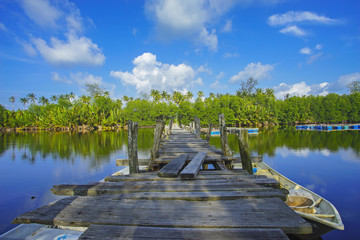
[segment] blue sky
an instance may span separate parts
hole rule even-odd
[[[10,109],[9,96],[15,96],[17,102],[29,93],[46,97],[73,92],[78,96],[84,94],[84,84],[95,83],[110,91],[112,98],[120,98],[124,95],[138,97],[152,89],[171,91],[176,90],[183,91],[190,90],[196,97],[197,91],[203,91],[207,97],[209,93],[233,93],[240,88],[240,82],[250,77],[257,78],[260,88],[274,88],[278,99],[286,95],[325,95],[331,92],[343,94],[348,92],[346,85],[352,81],[360,79],[360,4],[358,0],[170,0],[112,0],[103,1],[67,0],[1,0],[0,5],[0,103]]]

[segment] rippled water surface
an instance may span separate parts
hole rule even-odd
[[[56,199],[49,190],[54,184],[71,183],[86,183],[98,181],[110,174],[121,169],[115,163],[116,158],[127,158],[127,135],[125,131],[118,132],[64,133],[16,133],[0,135],[0,234],[14,227],[10,222],[18,215],[48,203]],[[360,225],[360,210],[358,206],[360,202],[360,136],[359,131],[328,132],[319,132],[297,131],[289,129],[274,131],[262,131],[257,135],[250,136],[249,141],[252,155],[264,155],[264,161],[276,170],[294,181],[316,192],[332,202],[338,209],[345,225],[345,231],[333,231],[323,236],[324,239],[356,239],[357,234],[356,227]],[[148,158],[153,139],[153,133],[151,129],[140,129],[138,138],[139,158]],[[229,146],[238,155],[238,143],[236,135],[229,135]],[[212,137],[210,144],[220,147],[220,137]]]

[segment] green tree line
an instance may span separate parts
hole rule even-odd
[[[255,88],[257,81],[250,79],[241,85],[240,89],[234,94],[217,94],[211,93],[206,97],[200,90],[195,97],[191,92],[183,93],[176,91],[169,93],[165,91],[151,90],[150,95],[143,94],[143,96],[135,99],[124,95],[122,99],[111,99],[109,92],[103,90],[96,85],[87,85],[88,94],[76,98],[73,93],[57,96],[53,96],[49,99],[42,97],[37,98],[33,92],[18,100],[24,105],[24,109],[12,110],[7,109],[0,105],[0,126],[6,128],[37,128],[41,129],[74,128],[84,127],[91,128],[121,127],[126,125],[127,120],[137,121],[140,126],[153,126],[158,118],[167,120],[173,116],[181,124],[188,124],[197,115],[200,119],[203,126],[211,122],[217,125],[219,113],[224,113],[227,125],[238,126],[261,126],[306,123],[348,123],[360,121],[360,91],[353,91],[349,94],[340,95],[335,93],[331,93],[325,96],[287,96],[283,99],[276,99],[273,89],[267,89]],[[11,96],[8,100],[13,103],[17,100]]]

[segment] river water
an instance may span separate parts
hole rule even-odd
[[[127,134],[124,130],[117,132],[65,133],[14,133],[0,135],[0,234],[16,226],[10,223],[17,215],[49,203],[57,198],[49,190],[54,184],[70,183],[83,184],[97,181],[122,168],[115,165],[115,158],[127,158]],[[345,227],[344,231],[333,231],[324,235],[322,239],[355,239],[358,234],[356,227],[360,225],[360,150],[360,131],[354,131],[320,132],[298,131],[291,129],[282,130],[262,131],[257,135],[251,135],[248,140],[252,155],[263,155],[264,161],[276,170],[294,181],[312,190],[332,202],[339,212],[343,220]],[[153,131],[149,129],[140,129],[138,138],[139,158],[148,158],[153,140]],[[239,156],[237,137],[229,134],[229,146]],[[210,143],[220,148],[220,137],[212,137]]]

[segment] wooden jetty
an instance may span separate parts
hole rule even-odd
[[[158,172],[133,173],[129,175],[114,174],[106,177],[104,182],[81,185],[68,184],[55,186],[51,189],[54,194],[70,196],[49,205],[18,216],[13,223],[38,223],[57,226],[80,227],[87,227],[86,231],[81,235],[80,239],[288,239],[288,236],[308,234],[312,233],[312,226],[298,215],[284,203],[287,194],[279,189],[279,184],[276,180],[262,176],[252,175],[244,170],[228,170],[225,166],[225,161],[231,162],[233,158],[223,156],[222,151],[212,146],[194,134],[178,128],[173,128],[167,139],[163,139],[157,155],[154,151],[154,158],[153,164],[159,167],[165,166]],[[205,168],[204,164],[213,164],[216,170],[200,170],[201,166]]]

